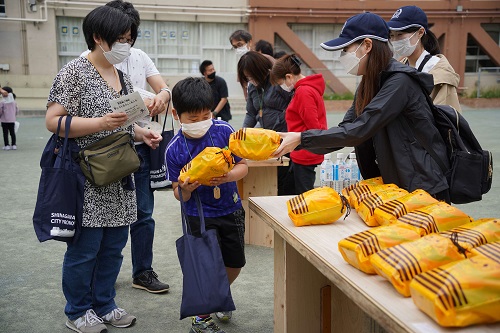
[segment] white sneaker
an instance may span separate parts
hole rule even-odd
[[[13,150],[17,150],[17,146],[16,145],[12,145],[11,148]]]
[[[6,150],[11,150],[11,146],[9,145],[5,146],[1,149]]]
[[[224,311],[222,312],[216,312],[215,315],[219,321],[220,320],[222,322],[226,322],[226,323],[230,321],[232,317],[232,311]]]
[[[107,332],[107,327],[103,324],[103,320],[99,317],[96,314],[91,308],[84,315],[74,321],[68,320],[65,325],[72,330],[79,333],[103,333]]]
[[[128,327],[134,324],[136,320],[136,317],[127,313],[126,311],[120,308],[116,308],[109,313],[103,316],[103,322],[106,324],[110,324],[115,327],[123,328]]]

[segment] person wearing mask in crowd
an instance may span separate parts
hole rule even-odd
[[[256,43],[255,44],[255,51],[259,53],[267,55],[271,57],[273,57],[273,48],[270,42],[269,42],[265,40],[260,40]]]
[[[204,60],[199,67],[200,73],[204,76],[205,80],[209,83],[212,90],[214,105],[211,111],[214,118],[218,118],[219,117],[223,120],[227,122],[232,119],[230,111],[230,106],[228,100],[228,88],[226,82],[222,77],[216,76],[216,72],[212,61],[208,60]]]
[[[154,201],[154,192],[150,186],[150,148],[142,142],[138,142],[135,147],[141,161],[140,168],[134,175],[137,203],[137,221],[130,226],[133,288],[145,290],[151,293],[163,293],[169,291],[169,285],[160,281],[152,266],[153,258],[153,247],[155,224],[153,217]],[[146,83],[158,94],[147,104],[151,117],[164,112],[171,97],[171,92],[150,57],[143,51],[133,46],[137,38],[140,21],[139,13],[134,7],[132,3],[119,0],[114,0],[107,3],[106,5],[123,11],[132,20],[130,44],[125,43],[122,52],[128,56],[114,66],[129,76],[134,87],[146,90]],[[91,50],[87,50],[80,56],[86,56]],[[140,127],[147,124],[139,123]]]
[[[393,183],[408,191],[422,189],[440,200],[450,202],[447,179],[438,165],[416,138],[415,132],[428,140],[427,144],[439,155],[446,155],[446,147],[435,124],[432,112],[426,98],[426,94],[430,93],[434,86],[432,75],[418,71],[393,59],[389,43],[389,30],[386,22],[378,15],[368,12],[350,17],[344,25],[339,37],[321,44],[322,48],[328,51],[342,50],[339,60],[349,74],[362,76],[352,105],[339,125],[325,130],[309,130],[302,132],[281,133],[282,141],[274,156],[279,156],[292,151],[297,147],[319,154],[329,153],[344,147],[354,147],[361,173],[364,179],[382,175],[384,183]]]
[[[434,104],[441,104],[450,105],[461,112],[457,91],[460,80],[460,76],[457,74],[444,55],[440,53],[439,43],[435,35],[428,28],[427,16],[423,10],[416,6],[403,6],[395,12],[390,21],[387,22],[390,30],[390,40],[392,44],[395,59],[399,60],[408,65],[418,69],[418,71],[432,74],[434,79],[434,88],[430,94]]]
[[[238,77],[241,82],[248,82],[248,95],[246,107],[246,113],[242,127],[259,127],[272,130],[279,132],[287,132],[287,127],[285,116],[285,111],[293,96],[293,92],[285,91],[279,86],[272,86],[270,78],[270,74],[273,64],[266,56],[254,51],[250,51],[243,55],[238,63]],[[294,191],[286,188],[289,167],[280,166],[278,169],[278,195],[293,194]]]
[[[211,186],[201,185],[198,181],[190,182],[189,177],[184,181],[179,181],[180,172],[190,161],[207,147],[213,146],[223,148],[228,146],[230,136],[235,130],[227,123],[220,120],[212,119],[211,109],[213,102],[211,89],[204,78],[188,78],[178,82],[173,89],[174,116],[181,124],[181,129],[174,137],[169,144],[166,151],[167,173],[173,185],[173,194],[177,200],[181,200],[179,193],[182,192],[182,199],[185,203],[189,228],[195,236],[200,236],[200,219],[193,192],[198,195],[201,202],[207,230],[216,229],[229,283],[233,283],[240,273],[246,262],[244,250],[245,214],[237,189],[236,182],[248,174],[248,168],[246,160],[233,155],[235,163],[232,170],[220,177],[215,177],[210,180]],[[212,319],[210,314],[200,314],[192,318],[191,333],[208,333],[223,332]],[[229,321],[232,316],[232,311],[214,313],[216,317],[223,322]],[[219,188],[219,197],[214,195],[215,188]]]
[[[252,36],[248,31],[242,30],[237,30],[233,32],[229,38],[229,40],[238,57],[240,57],[252,49]]]
[[[294,93],[293,97],[286,110],[285,115],[288,131],[293,132],[302,132],[311,129],[319,129],[323,130],[327,129],[327,122],[325,104],[323,98],[326,85],[322,74],[316,74],[308,76],[303,75],[300,68],[301,62],[295,53],[291,55],[286,55],[277,61],[273,66],[271,73],[271,82],[279,86],[285,91]],[[313,189],[316,178],[316,167],[323,162],[325,156],[312,153],[304,149],[292,151],[290,155],[292,163],[291,168],[294,179],[295,194],[300,194]]]
[[[68,135],[75,140],[77,145],[83,148],[117,131],[126,130],[133,136],[135,141],[142,141],[152,148],[157,148],[162,137],[153,131],[134,125],[123,127],[128,117],[124,112],[114,113],[108,100],[116,99],[133,91],[133,86],[128,76],[118,72],[114,65],[123,61],[128,54],[129,42],[132,38],[131,29],[134,22],[123,11],[109,6],[101,6],[94,9],[84,18],[82,28],[87,45],[91,52],[85,57],[79,57],[71,61],[62,68],[54,79],[48,98],[46,118],[46,127],[51,132],[56,132],[59,118],[69,115],[73,117]],[[82,223],[79,238],[67,246],[62,267],[62,288],[66,300],[65,313],[68,318],[66,326],[75,332],[107,332],[106,324],[118,327],[127,327],[135,324],[136,318],[117,306],[115,302],[115,285],[123,259],[122,251],[128,239],[129,227],[137,218],[136,196],[132,186],[124,186],[120,180],[98,188],[85,179]],[[65,131],[63,118],[60,131]]]
[[[16,116],[19,112],[19,109],[15,100],[16,96],[13,92],[12,88],[7,86],[0,87],[0,93],[3,98],[0,102],[0,120],[2,128],[3,134],[4,143],[3,150],[17,150],[15,128]],[[11,145],[9,142],[9,133],[11,138]]]

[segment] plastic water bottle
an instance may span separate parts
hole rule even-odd
[[[331,159],[331,153],[330,155],[329,153],[324,155],[324,160],[321,165],[320,168],[320,185],[323,186],[333,187],[333,163]]]
[[[349,187],[348,186],[352,183],[353,183],[351,179],[352,175],[352,160],[350,159],[350,155],[349,153],[349,158],[345,160],[344,167],[345,167],[344,171],[343,182],[343,188]]]
[[[359,167],[357,161],[356,154],[354,153],[350,153],[349,158],[351,162],[351,184],[354,184],[361,180],[360,178],[360,174]]]
[[[343,186],[343,179],[345,168],[343,159],[345,154],[341,153],[337,153],[337,157],[336,161],[333,166],[334,172],[333,178],[334,180],[334,188],[337,192],[341,193]]]

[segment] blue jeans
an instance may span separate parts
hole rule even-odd
[[[141,160],[141,164],[139,170],[134,173],[137,203],[137,221],[130,225],[131,245],[131,251],[133,271],[132,277],[135,278],[145,271],[152,270],[153,250],[153,243],[155,227],[155,222],[152,217],[154,205],[154,193],[150,186],[150,148],[145,144],[136,145],[136,149]]]
[[[93,309],[98,316],[103,316],[117,307],[114,300],[116,293],[114,288],[123,260],[122,250],[125,246],[128,238],[129,226],[118,227],[98,228],[82,227],[80,237],[75,244],[69,243],[64,257],[62,276],[62,287],[67,303],[65,309],[66,316],[71,320],[75,320],[84,314],[88,309]]]

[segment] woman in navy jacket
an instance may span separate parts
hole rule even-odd
[[[446,147],[435,125],[433,116],[424,93],[430,93],[434,86],[432,75],[419,72],[394,60],[388,44],[389,30],[385,21],[377,15],[368,12],[348,18],[339,37],[320,45],[325,49],[331,51],[342,50],[339,60],[350,74],[363,76],[355,96],[353,104],[338,127],[333,127],[327,130],[310,130],[303,132],[279,133],[284,140],[274,155],[279,156],[293,150],[297,147],[316,153],[327,153],[345,146],[355,147],[360,170],[364,179],[381,175],[385,183],[393,183],[409,191],[422,189],[439,199],[449,202],[448,184],[445,176],[438,165],[415,138],[415,132],[420,137],[424,137],[438,155],[446,156]]]

